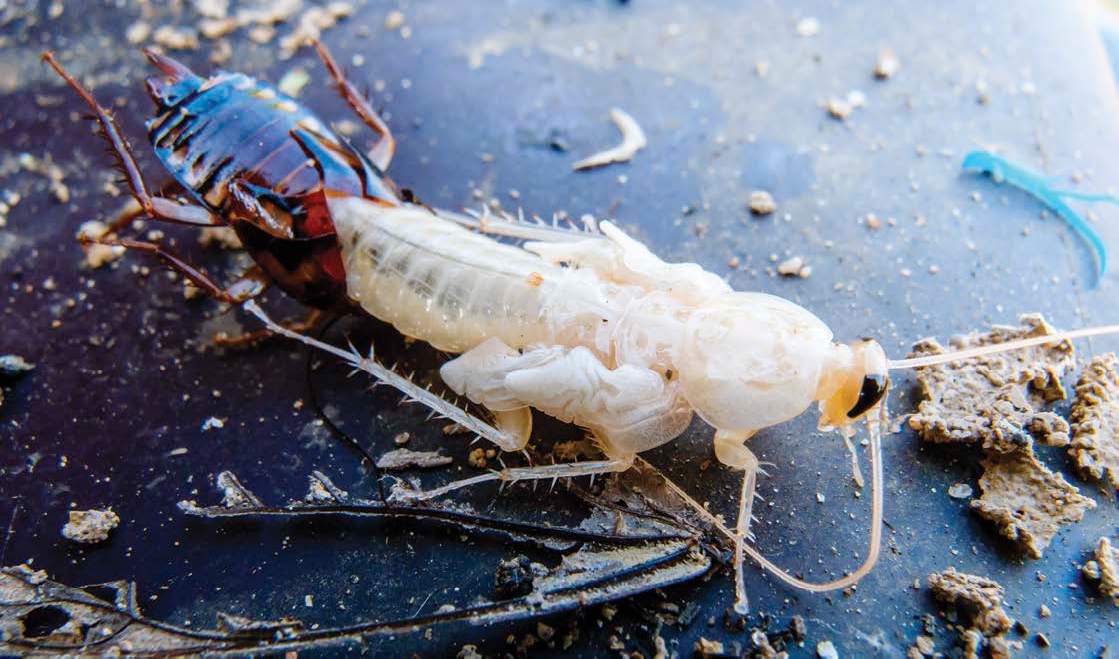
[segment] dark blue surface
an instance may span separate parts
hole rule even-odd
[[[1062,221],[1041,218],[1036,200],[958,170],[964,152],[987,147],[1046,175],[1080,175],[1082,190],[1111,190],[1119,179],[1119,104],[1096,29],[1079,7],[1037,2],[776,3],[562,2],[445,3],[432,0],[403,7],[413,34],[406,40],[381,28],[388,3],[369,2],[323,37],[330,46],[361,83],[385,82],[376,98],[399,142],[390,175],[432,206],[476,206],[475,189],[529,212],[610,215],[665,258],[696,261],[743,289],[770,292],[802,303],[828,322],[841,340],[873,335],[896,357],[921,336],[945,337],[1038,310],[1062,328],[1116,321],[1114,272],[1092,289],[1092,255]],[[0,351],[23,354],[39,368],[8,391],[0,416],[0,563],[28,561],[66,584],[135,578],[147,615],[210,627],[215,611],[329,623],[410,614],[489,593],[496,563],[514,552],[500,543],[409,528],[199,523],[176,512],[181,498],[212,502],[211,475],[231,468],[263,498],[280,501],[302,492],[310,469],[323,470],[343,489],[367,495],[372,488],[356,456],[332,439],[311,413],[302,351],[278,342],[247,353],[224,354],[207,346],[212,331],[232,325],[210,302],[191,302],[149,261],[130,255],[116,269],[82,272],[73,233],[82,220],[110,216],[121,202],[101,190],[112,176],[98,140],[69,114],[80,109],[35,58],[42,47],[53,48],[116,109],[152,177],[164,176],[143,143],[144,58],[121,44],[138,10],[100,3],[33,25],[11,21],[3,54],[0,185],[23,195],[0,232],[0,268],[5,282]],[[846,655],[904,653],[935,606],[912,582],[949,566],[994,578],[1006,587],[1009,613],[1054,642],[1056,654],[1087,656],[1115,639],[1115,611],[1081,582],[1077,570],[1097,538],[1119,526],[1115,501],[1086,486],[1100,507],[1058,535],[1042,560],[1025,561],[946,489],[978,478],[977,456],[963,449],[924,446],[908,429],[887,438],[886,546],[880,566],[852,592],[818,596],[792,592],[752,568],[747,579],[753,605],[781,627],[796,613],[808,619],[809,648],[828,638]],[[760,458],[776,464],[761,486],[759,544],[780,563],[820,581],[855,566],[864,547],[867,497],[855,499],[840,439],[814,431],[813,413],[752,440]],[[382,388],[371,392],[328,363],[311,378],[331,417],[378,453],[392,448],[393,435],[408,430],[414,449],[442,447],[463,466],[468,447]],[[733,515],[739,481],[722,468],[698,469],[710,455],[710,431],[698,423],[680,440],[646,456],[715,509]],[[310,50],[279,62],[277,44],[253,45],[241,34],[227,67],[274,81],[296,66],[313,74],[299,100],[330,120],[351,119]],[[749,647],[749,635],[720,625],[734,594],[730,579],[671,588],[667,599],[702,609],[692,626],[661,632],[683,655],[700,635]],[[443,629],[374,646],[395,653],[454,654],[464,642],[502,653],[507,635],[536,631],[530,621],[496,629]],[[575,619],[583,655],[604,655],[610,635],[649,655],[652,650],[639,608],[659,601],[651,595],[600,626],[595,610]],[[648,133],[649,145],[632,163],[576,174],[570,163],[617,140],[606,114],[613,105],[629,111]],[[347,329],[429,380],[443,357],[373,324],[343,324],[331,336]],[[58,536],[70,507],[114,507],[123,522],[108,542],[86,550]],[[483,488],[467,497],[480,507],[518,515],[547,504],[558,517],[571,500]],[[72,198],[61,204],[47,193],[45,178],[8,164],[22,151],[60,163]],[[186,250],[214,273],[234,273],[231,257],[199,248],[190,233],[172,229]],[[868,104],[839,123],[820,105],[855,88],[867,93]],[[744,206],[752,189],[770,190],[780,206],[775,216],[753,220]],[[895,79],[876,83],[870,73],[882,47],[893,49],[903,65]],[[808,279],[776,279],[775,261],[802,254],[814,270]],[[1100,208],[1095,226],[1113,251],[1119,244],[1114,209]],[[913,410],[916,391],[903,379],[891,400],[897,414]],[[799,38],[794,25],[804,15],[820,19],[819,35]],[[1063,452],[1051,451],[1045,461],[1080,484]],[[208,71],[204,50],[179,54],[193,67]],[[954,635],[939,622],[936,647],[947,650]],[[280,314],[300,311],[272,294],[268,304]],[[200,430],[211,415],[226,420],[223,429]],[[1114,349],[1117,342],[1097,340],[1086,351]],[[882,229],[866,228],[867,213],[883,218]],[[550,438],[574,431],[545,426]],[[547,622],[566,630],[569,617]],[[550,148],[557,135],[569,150]]]

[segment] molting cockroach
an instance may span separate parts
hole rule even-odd
[[[735,291],[720,277],[695,264],[666,263],[607,221],[597,237],[545,232],[519,247],[483,235],[519,231],[477,221],[472,232],[453,214],[404,203],[383,173],[393,149],[388,129],[344,78],[325,49],[315,45],[347,101],[380,137],[371,163],[305,110],[268,86],[237,74],[219,74],[203,81],[174,60],[147,54],[167,78],[148,82],[160,114],[149,123],[150,138],[171,173],[193,192],[206,211],[150,197],[115,126],[105,110],[47,54],[45,58],[93,108],[145,212],[155,218],[201,225],[228,223],[237,231],[258,264],[257,286],[226,292],[157,245],[117,239],[111,243],[155,252],[217,298],[244,304],[273,331],[332,353],[507,451],[521,450],[531,438],[532,408],[588,429],[607,459],[565,464],[503,469],[421,492],[397,491],[399,499],[425,499],[482,482],[569,478],[627,470],[638,453],[670,442],[682,433],[696,413],[714,428],[714,453],[722,463],[744,471],[738,523],[734,531],[716,521],[716,526],[736,543],[737,609],[746,609],[740,558],[747,554],[788,585],[816,592],[845,587],[864,577],[879,554],[883,502],[881,440],[889,372],[1119,330],[1117,326],[1081,330],[928,357],[891,361],[871,338],[839,344],[826,324],[806,309],[776,296]],[[792,576],[746,543],[759,463],[745,443],[756,431],[797,417],[817,402],[820,428],[838,428],[849,439],[858,420],[866,419],[870,438],[872,511],[870,547],[861,567],[842,578],[817,585]],[[392,324],[403,334],[459,356],[442,366],[441,375],[450,389],[491,411],[494,423],[479,418],[362,355],[326,344],[274,323],[252,300],[267,278],[303,302],[325,308],[352,308]],[[271,150],[230,147],[266,135]]]

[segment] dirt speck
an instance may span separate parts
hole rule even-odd
[[[956,483],[948,488],[948,495],[953,498],[958,499],[967,499],[971,497],[973,493],[973,488],[969,485],[965,483]]]
[[[1119,607],[1119,550],[1111,544],[1110,539],[1102,536],[1098,541],[1094,553],[1094,558],[1083,565],[1082,573],[1088,580],[1098,582],[1098,588],[1104,596],[1110,597],[1115,605]]]
[[[717,640],[711,640],[701,636],[694,645],[694,653],[702,657],[710,657],[724,654],[725,650],[723,643]]]
[[[819,33],[821,25],[818,19],[812,16],[801,18],[796,24],[796,33],[801,37],[812,37]]]
[[[61,534],[66,538],[75,542],[86,544],[94,544],[108,539],[109,532],[118,526],[120,519],[111,509],[102,510],[70,511],[68,523],[62,528]]]
[[[387,470],[402,470],[412,468],[433,468],[447,465],[453,463],[453,458],[442,454],[437,451],[415,451],[405,448],[400,448],[388,452],[380,456],[376,462],[376,467]]]
[[[1004,453],[993,451],[981,463],[985,471],[979,482],[983,495],[969,504],[979,515],[995,523],[1002,535],[1016,542],[1032,558],[1040,558],[1060,526],[1080,521],[1086,511],[1097,507],[1094,501],[1079,494],[1079,490],[1067,482],[1061,474],[1052,472],[1036,458],[1031,449],[1022,449]]]
[[[777,265],[777,273],[783,276],[805,278],[809,277],[812,271],[810,266],[806,264],[803,257],[799,256],[793,256],[783,261]]]
[[[886,80],[894,76],[900,68],[900,61],[892,51],[888,49],[884,49],[879,51],[873,71],[874,77],[880,80]]]
[[[838,659],[839,655],[837,650],[834,645],[830,640],[825,640],[817,643],[816,650],[817,657],[821,659]]]
[[[472,450],[468,456],[468,464],[473,467],[481,469],[487,467],[487,461],[484,448],[477,448]]]
[[[1092,358],[1084,368],[1075,387],[1076,397],[1070,412],[1071,438],[1069,453],[1075,460],[1082,475],[1096,479],[1106,479],[1112,489],[1119,489],[1119,374],[1116,369],[1119,362],[1114,353],[1106,353]]]
[[[757,190],[751,192],[749,196],[748,206],[752,214],[756,216],[765,216],[774,213],[777,209],[777,205],[772,194],[766,191]]]

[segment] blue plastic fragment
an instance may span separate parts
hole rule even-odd
[[[966,171],[976,171],[987,174],[997,183],[1006,183],[1020,189],[1034,197],[1063,219],[1089,243],[1095,253],[1098,266],[1097,277],[1101,279],[1107,268],[1107,251],[1102,239],[1084,219],[1065,203],[1064,199],[1075,199],[1084,201],[1109,203],[1119,206],[1119,198],[1112,195],[1052,189],[1051,185],[1059,181],[1062,177],[1047,177],[1024,168],[990,152],[978,150],[967,153],[961,167]]]

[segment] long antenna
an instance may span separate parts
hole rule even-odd
[[[1119,333],[1119,324],[1057,332],[1051,334],[1021,339],[952,352],[897,360],[888,360],[889,370],[918,368],[959,361],[987,355],[1027,348],[1040,345],[1053,344],[1069,340],[1087,337]]]

